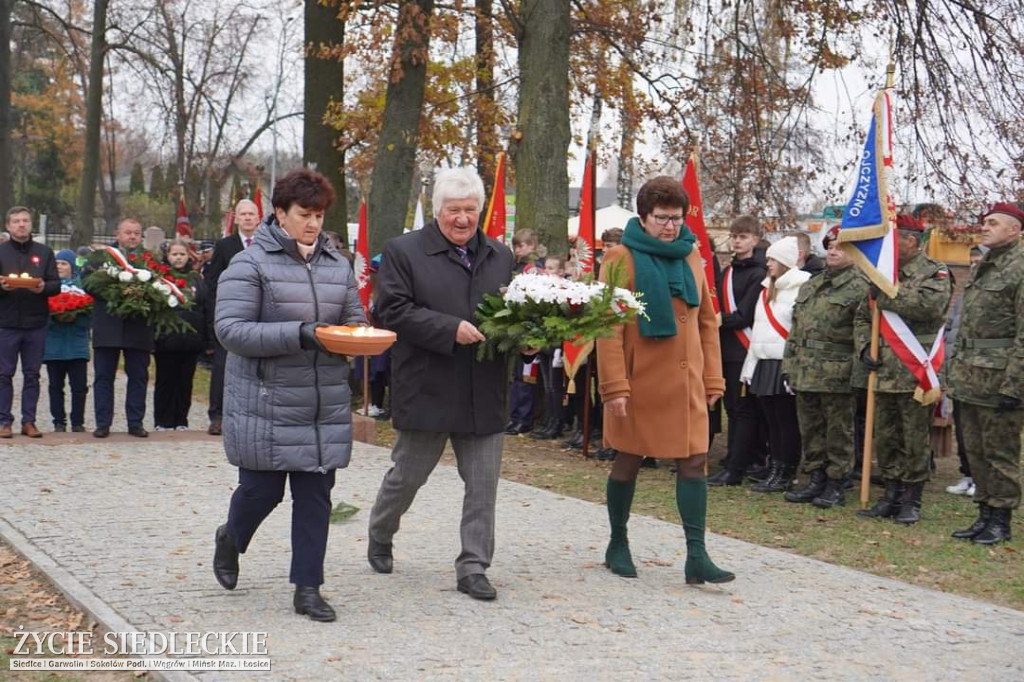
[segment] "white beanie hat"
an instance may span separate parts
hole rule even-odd
[[[798,240],[794,237],[786,237],[777,241],[770,245],[766,252],[766,258],[772,258],[788,268],[792,269],[797,267],[799,256]]]

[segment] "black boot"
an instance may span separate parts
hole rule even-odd
[[[1011,530],[1012,510],[1008,508],[990,508],[990,517],[986,528],[972,539],[973,543],[981,545],[993,545],[1005,541],[1011,541]]]
[[[978,503],[979,513],[978,518],[966,529],[954,531],[951,535],[955,538],[968,540],[972,539],[984,531],[988,524],[991,516],[991,507],[984,503]]]
[[[810,479],[804,487],[798,490],[787,492],[784,497],[787,501],[797,503],[808,503],[812,501],[824,492],[827,480],[826,472],[824,468],[814,469],[810,474]]]
[[[894,519],[895,522],[905,525],[909,525],[918,522],[921,517],[921,498],[924,485],[923,481],[906,485],[903,495],[901,496],[899,509]]]
[[[823,491],[819,496],[813,499],[812,504],[817,508],[827,509],[845,505],[845,499],[843,483],[843,479],[833,479],[829,478]]]
[[[542,425],[531,433],[530,437],[535,440],[548,440],[552,438],[553,429],[552,424],[552,420],[550,417],[546,417]]]
[[[578,430],[571,439],[563,442],[564,446],[575,449],[581,449],[583,440],[583,434],[582,430]]]
[[[768,464],[759,465],[749,468],[746,473],[747,478],[756,483],[762,483],[768,480],[772,472],[772,467],[771,463],[766,463]]]
[[[707,479],[707,484],[712,487],[727,486],[738,486],[742,484],[744,480],[744,473],[730,468],[724,468]]]
[[[903,491],[903,487],[899,481],[885,481],[885,491],[884,496],[869,509],[863,509],[856,512],[858,516],[869,518],[890,518],[896,515],[899,509],[900,501]]]
[[[791,465],[779,463],[774,465],[773,474],[763,483],[756,484],[751,487],[751,491],[763,493],[787,492],[791,486],[793,477],[795,472],[795,467]]]
[[[239,551],[234,542],[227,533],[225,524],[216,529],[215,538],[215,554],[213,562],[214,573],[219,584],[227,590],[232,590],[236,588],[239,571]]]
[[[333,622],[336,618],[335,610],[322,598],[319,592],[319,588],[314,586],[296,586],[293,603],[296,613],[307,616],[312,620],[322,622]]]

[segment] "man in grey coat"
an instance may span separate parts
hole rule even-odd
[[[472,322],[484,294],[495,294],[510,281],[514,262],[510,249],[480,232],[477,226],[484,200],[483,182],[472,168],[443,170],[436,179],[433,197],[434,222],[420,230],[392,239],[385,247],[377,282],[377,324],[397,333],[398,339],[392,350],[392,418],[398,434],[392,453],[393,467],[386,473],[370,516],[368,561],[379,574],[393,572],[392,538],[399,529],[400,520],[435,467],[447,443],[451,441],[465,489],[461,527],[462,550],[455,562],[458,589],[476,599],[491,600],[497,596],[485,574],[493,556],[495,505],[505,423],[506,365],[504,357],[478,363],[475,344],[485,339]]]
[[[321,231],[324,212],[334,202],[334,191],[323,176],[303,168],[287,174],[273,187],[273,212],[257,229],[252,246],[234,258],[219,280],[216,313],[216,334],[228,353],[223,421],[224,443],[229,462],[239,468],[239,486],[232,496],[227,522],[216,530],[214,572],[219,583],[229,591],[237,585],[239,553],[244,553],[260,524],[283,498],[285,481],[289,478],[293,503],[291,581],[295,586],[294,605],[296,612],[318,621],[334,621],[336,612],[320,595],[335,469],[346,467],[351,453],[352,433],[347,359],[326,352],[314,334],[317,327],[329,324],[365,324],[365,318],[352,268]]]

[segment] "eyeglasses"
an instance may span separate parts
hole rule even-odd
[[[676,225],[682,225],[685,219],[685,215],[660,215],[652,214],[651,216],[657,225],[664,226],[671,222]]]

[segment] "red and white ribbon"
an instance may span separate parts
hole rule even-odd
[[[725,290],[724,310],[726,314],[731,314],[737,310],[737,304],[735,299],[733,283],[733,269],[731,265],[725,269],[723,276],[723,286]],[[749,349],[752,332],[752,328],[748,327],[742,330],[732,330],[745,349]]]
[[[938,399],[941,393],[938,375],[942,365],[944,356],[944,337],[945,325],[938,331],[930,350],[926,351],[909,327],[898,314],[891,311],[881,311],[880,333],[897,356],[919,382],[913,398],[924,405],[930,404]]]
[[[768,300],[768,289],[763,289],[761,294],[760,301],[765,313],[766,318],[770,325],[783,340],[788,339],[789,333],[789,328],[783,325],[775,316],[772,310],[770,302]]]
[[[126,257],[118,248],[111,246],[105,246],[109,254],[118,264],[121,268],[132,274],[136,273],[138,269],[131,265]]]

